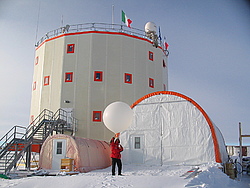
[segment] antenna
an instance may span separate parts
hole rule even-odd
[[[63,18],[63,14],[61,17],[61,27],[63,27],[64,22]]]
[[[114,5],[112,5],[112,29],[114,26],[113,27],[114,22]]]
[[[37,20],[37,26],[36,31],[35,44],[36,44],[38,35],[39,24],[40,14],[40,9],[41,1],[39,1],[38,13]],[[36,46],[36,45],[35,45],[35,46]]]

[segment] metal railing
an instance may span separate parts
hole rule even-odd
[[[1,145],[0,146],[0,171],[2,171],[6,174],[15,166],[17,162],[24,154],[29,146],[36,142],[43,143],[46,138],[54,131],[57,133],[62,133],[66,130],[67,131],[72,131],[72,135],[76,129],[76,124],[77,122],[75,118],[68,115],[66,111],[60,109],[55,113],[54,113],[46,109],[40,113],[37,117],[27,128],[20,126],[15,126],[3,136],[0,140]]]
[[[61,27],[57,29],[48,32],[34,45],[37,47],[46,40],[60,35],[63,34],[70,33],[74,33],[88,31],[100,31],[115,32],[119,32],[128,34],[144,38],[148,38],[145,35],[145,31],[143,30],[138,29],[134,28],[130,28],[125,25],[116,24],[96,23],[86,23],[84,24],[66,25],[65,27]]]
[[[15,139],[22,139],[26,133],[26,127],[21,126],[17,125],[15,126],[8,131],[0,140],[1,145],[0,146],[0,156],[1,154],[1,153],[5,147]]]
[[[60,123],[55,121],[58,121],[56,120],[63,121],[64,127],[62,127],[66,130],[71,130],[73,135],[74,135],[77,130],[77,119],[73,117],[66,111],[62,109],[58,109],[55,113],[53,117],[53,119],[57,125]]]
[[[26,135],[25,139],[29,139],[34,136],[34,135],[38,129],[39,129],[41,125],[40,124],[45,122],[43,121],[51,121],[53,117],[53,112],[49,110],[45,109],[44,109],[35,119],[26,129]]]

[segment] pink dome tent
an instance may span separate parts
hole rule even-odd
[[[39,163],[39,168],[42,169],[60,170],[61,160],[67,158],[73,159],[74,163],[73,164],[74,168],[72,170],[82,172],[87,172],[98,169],[102,169],[107,167],[111,165],[110,150],[109,143],[102,141],[78,137],[74,137],[67,135],[58,134],[49,137],[46,139],[42,146]]]

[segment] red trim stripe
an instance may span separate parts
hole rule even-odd
[[[222,163],[219,147],[218,140],[216,134],[215,129],[211,120],[207,114],[199,104],[197,103],[192,99],[182,94],[176,92],[170,91],[157,91],[159,92],[154,92],[147,95],[139,99],[134,103],[131,106],[131,108],[133,108],[138,104],[144,100],[150,97],[157,95],[165,94],[168,95],[172,95],[180,97],[190,102],[196,107],[198,108],[201,113],[202,113],[206,120],[208,124],[211,131],[214,147],[215,157],[215,161],[219,163]]]

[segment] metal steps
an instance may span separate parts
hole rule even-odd
[[[16,168],[18,162],[21,158],[26,161],[26,167],[29,171],[30,166],[31,156],[31,149],[32,145],[37,144],[41,145],[50,134],[64,134],[65,131],[69,131],[73,134],[76,129],[76,119],[72,117],[69,122],[67,112],[61,109],[59,109],[54,113],[46,109],[45,108],[38,116],[28,127],[19,126],[15,126],[3,136],[0,140],[0,173],[4,174],[8,174],[12,168]]]

